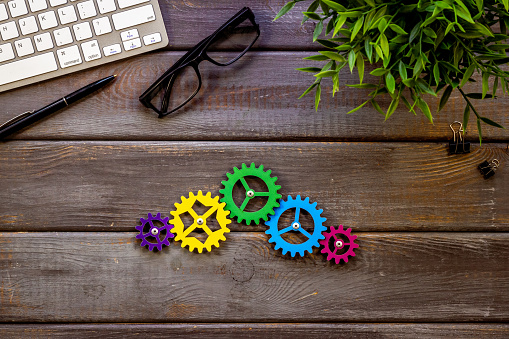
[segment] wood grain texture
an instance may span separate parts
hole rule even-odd
[[[34,338],[85,338],[89,339],[102,338],[137,338],[141,336],[153,338],[191,338],[198,337],[203,339],[210,338],[272,338],[332,338],[379,339],[383,338],[408,339],[418,338],[423,339],[448,338],[476,339],[481,338],[507,338],[509,334],[509,324],[400,324],[396,323],[384,324],[322,324],[302,323],[298,324],[280,323],[242,323],[214,324],[188,323],[186,324],[38,324],[24,324],[0,325],[0,331],[4,339],[25,337]]]
[[[204,0],[183,1],[179,0],[159,0],[160,5],[170,42],[166,50],[179,50],[192,48],[201,40],[218,29],[224,23],[245,6],[250,7],[260,28],[261,34],[254,48],[259,49],[282,50],[296,50],[317,49],[319,45],[312,42],[312,36],[315,26],[314,22],[308,22],[302,25],[302,12],[309,6],[309,2],[298,4],[293,11],[276,21],[272,20],[288,0],[256,0],[244,1],[216,0],[212,1]]]
[[[349,88],[345,85],[358,83],[357,74],[342,72],[340,90],[333,99],[329,87],[325,86],[322,92],[323,101],[315,113],[313,95],[297,99],[314,80],[313,74],[296,71],[295,68],[315,65],[301,58],[311,54],[306,52],[249,52],[241,59],[229,67],[217,67],[205,61],[200,66],[204,84],[197,97],[180,112],[162,119],[141,104],[138,99],[139,95],[181,56],[184,52],[160,52],[136,57],[128,60],[0,94],[0,121],[6,121],[20,113],[38,108],[94,80],[113,74],[119,74],[117,81],[101,91],[49,117],[10,137],[14,139],[68,139],[141,140],[226,140],[379,141],[443,141],[453,139],[449,125],[456,120],[462,120],[464,104],[458,93],[453,93],[449,102],[441,113],[435,114],[434,126],[421,114],[414,116],[402,107],[384,124],[384,117],[368,106],[353,114],[345,114],[366,100],[369,91]],[[509,127],[508,96],[493,100],[476,101],[475,104],[481,114]],[[483,141],[509,141],[509,133],[505,130],[489,126],[483,126]],[[467,138],[473,142],[479,143],[475,120],[472,120],[467,130]],[[438,100],[430,96],[428,100],[432,110],[436,110]],[[380,104],[386,108],[390,101],[384,100]],[[481,91],[472,87],[472,91]]]
[[[275,251],[264,233],[230,233],[218,249],[202,254],[192,253],[173,242],[161,252],[153,253],[139,246],[134,232],[122,233],[60,233],[46,232],[42,233],[0,233],[0,322],[243,322],[248,319],[252,322],[364,322],[368,321],[391,322],[509,322],[509,294],[509,235],[505,233],[359,233],[357,255],[344,266],[327,262],[322,254],[307,255],[303,258],[292,258]]]
[[[283,196],[301,194],[318,203],[329,226],[343,224],[359,231],[397,230],[402,231],[430,230],[435,231],[507,231],[509,227],[509,183],[507,179],[509,154],[497,144],[486,144],[481,148],[474,146],[471,154],[448,156],[444,144],[416,143],[272,143],[240,142],[80,142],[11,141],[0,146],[0,229],[11,231],[34,231],[38,230],[83,231],[87,230],[130,231],[141,217],[158,212],[168,215],[175,202],[180,202],[180,197],[200,190],[218,195],[227,173],[244,162],[262,164],[276,176]],[[502,164],[494,177],[484,180],[476,167],[483,160],[498,158]],[[264,230],[266,226],[248,227],[234,223],[230,227],[235,230]]]

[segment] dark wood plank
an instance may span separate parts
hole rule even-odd
[[[166,25],[168,36],[170,41],[167,50],[178,50],[191,48],[204,38],[215,31],[225,22],[243,7],[247,6],[251,8],[260,27],[261,34],[254,48],[259,49],[286,50],[294,50],[317,49],[319,44],[311,42],[315,24],[310,21],[301,26],[302,14],[309,4],[298,4],[295,9],[284,17],[274,22],[274,18],[287,1],[275,0],[263,1],[259,0],[241,1],[221,0],[209,1],[205,0],[189,1],[170,0],[159,2]]]
[[[85,338],[89,339],[100,338],[137,338],[141,336],[148,336],[152,338],[189,338],[189,336],[204,338],[261,338],[311,338],[315,337],[326,338],[383,338],[387,337],[399,339],[408,338],[432,339],[439,338],[461,338],[465,339],[492,338],[507,338],[509,334],[509,324],[399,324],[395,323],[383,324],[321,324],[255,323],[204,324],[200,323],[187,323],[185,324],[45,324],[0,325],[0,330],[4,339],[25,337],[36,338]]]
[[[147,216],[147,212],[169,214],[181,197],[200,190],[218,195],[227,173],[244,162],[262,164],[276,176],[283,196],[301,194],[318,203],[329,225],[345,224],[357,231],[397,230],[402,231],[428,230],[439,231],[507,231],[509,227],[509,180],[507,180],[509,154],[497,144],[486,144],[481,148],[474,146],[471,154],[448,156],[444,144],[414,143],[276,143],[220,142],[61,142],[13,141],[2,144],[0,148],[0,229],[11,231],[50,230],[68,231],[101,230],[130,231],[141,217]],[[501,165],[496,175],[486,181],[476,167],[483,159],[499,158]],[[265,230],[264,226],[253,228],[234,223],[230,226],[235,230]]]
[[[22,112],[38,108],[96,79],[112,74],[120,74],[117,81],[100,92],[10,137],[24,139],[187,140],[305,140],[388,141],[392,140],[433,141],[444,141],[453,138],[449,125],[455,120],[462,120],[464,105],[458,94],[454,93],[443,112],[436,115],[435,124],[431,125],[421,114],[416,117],[401,107],[385,124],[383,116],[367,106],[354,114],[345,114],[367,99],[368,91],[349,88],[344,85],[358,82],[357,75],[345,71],[341,77],[341,90],[333,99],[328,89],[324,86],[320,108],[315,112],[313,95],[298,100],[299,95],[315,80],[311,74],[295,71],[297,67],[310,66],[310,62],[301,59],[311,53],[299,52],[250,52],[236,63],[228,67],[218,67],[206,62],[200,65],[204,83],[200,93],[196,99],[179,113],[159,120],[152,111],[144,107],[138,100],[140,94],[181,56],[183,52],[165,52],[141,56],[121,62],[0,94],[0,121],[5,121]],[[508,126],[509,114],[505,108],[509,103],[509,97],[494,100],[476,101],[477,109],[489,118]],[[508,131],[484,125],[484,141],[508,141],[509,137]],[[476,125],[472,120],[467,130],[468,139],[478,144]],[[436,111],[437,99],[430,96],[428,102]],[[388,106],[389,102],[383,102],[383,107]]]
[[[175,242],[161,252],[153,253],[140,247],[134,232],[124,233],[59,233],[46,232],[42,233],[0,233],[0,322],[283,322],[395,322],[509,322],[509,261],[509,233],[359,233],[357,256],[344,265],[330,264],[322,254],[307,255],[303,258],[292,258],[275,251],[264,233],[229,233],[221,246],[209,253],[192,253]]]

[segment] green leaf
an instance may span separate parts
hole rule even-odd
[[[351,50],[348,55],[348,62],[351,74],[353,71],[353,69],[355,65],[356,59],[356,52],[355,54],[354,50]]]
[[[304,91],[298,99],[300,99],[306,95],[319,84],[315,82],[316,83],[314,83]]]
[[[378,86],[374,84],[365,83],[363,84],[346,84],[346,86],[354,88],[361,88],[368,89],[377,88]]]
[[[391,73],[390,72],[386,74],[385,80],[387,88],[388,89],[390,93],[394,93],[395,87],[395,79]]]
[[[391,102],[391,103],[388,109],[386,114],[385,119],[386,120],[392,115],[398,106],[399,104],[399,96],[396,96]]]
[[[296,70],[305,72],[316,73],[321,71],[321,68],[313,67],[306,67],[302,68],[297,68]]]
[[[342,28],[348,17],[343,15],[339,16],[335,24],[335,28],[333,34],[333,38],[338,33],[341,28],[342,30]]]
[[[384,35],[386,34],[381,34],[380,37],[380,42],[383,54],[387,57],[389,57],[390,52],[389,51],[389,44],[386,36]]]
[[[483,93],[469,93],[465,96],[474,99],[479,99],[490,98],[494,97],[490,94],[486,94],[484,98],[482,94]]]
[[[352,30],[352,32],[351,36],[350,41],[354,41],[353,40],[356,36],[362,27],[362,25],[364,21],[364,16],[363,16],[358,19],[357,20]]]
[[[364,59],[361,53],[359,52],[358,51],[356,58],[356,64],[358,72],[359,78],[359,82],[362,83],[364,75]]]
[[[404,80],[408,79],[406,65],[400,59],[398,66],[399,73],[402,80]]]
[[[485,123],[492,126],[504,129],[506,128],[501,125],[493,121],[488,118],[484,117],[480,117],[481,120]]]
[[[370,101],[372,105],[375,109],[376,110],[381,114],[384,116],[386,115],[382,110],[378,104],[375,100],[374,98],[370,100]]]
[[[482,75],[482,99],[484,99],[489,89],[489,74],[488,72],[484,72]]]
[[[323,22],[321,19],[316,26],[314,31],[313,34],[313,41],[316,41],[321,33],[322,33],[323,27]]]
[[[408,33],[402,28],[398,25],[394,24],[390,24],[389,27],[390,28],[395,32],[402,35],[408,35]]]
[[[353,113],[355,112],[362,108],[365,104],[366,104],[371,100],[368,100],[362,103],[362,104],[348,112],[346,113],[349,114]]]
[[[418,97],[417,98],[416,103],[417,105],[432,124],[433,124],[433,118],[430,110],[428,105],[422,98]]]
[[[274,21],[278,19],[284,15],[294,7],[296,3],[296,1],[291,1],[284,5],[273,20]]]
[[[321,39],[317,39],[316,42],[320,43],[323,46],[332,49],[336,49],[341,46],[337,44],[328,40]]]
[[[480,120],[481,119],[477,118],[477,125],[479,137],[480,146],[482,143],[482,133]]]
[[[487,27],[480,23],[476,22],[475,25],[476,30],[482,34],[484,35],[493,37],[494,36],[492,32]]]
[[[370,72],[371,75],[376,76],[381,76],[386,74],[390,71],[384,68],[378,68]]]
[[[329,60],[329,58],[327,56],[323,55],[319,54],[321,55],[315,55],[307,57],[302,58],[305,60],[307,60],[322,61]]]
[[[423,29],[423,33],[432,38],[437,38],[437,36],[434,30],[428,27],[427,27]]]
[[[321,87],[319,83],[316,88],[315,99],[315,111],[317,111],[321,97]]]
[[[320,0],[323,2],[332,9],[337,12],[343,12],[348,10],[340,4],[336,2],[328,0]]]
[[[451,94],[453,89],[451,85],[447,86],[443,93],[439,103],[439,106],[437,112],[440,112],[443,108],[447,102]]]
[[[335,52],[329,51],[319,51],[319,53],[323,55],[332,60],[338,61],[341,62],[346,62],[346,59],[341,55]]]
[[[417,85],[420,90],[424,92],[432,95],[436,97],[437,95],[434,90],[430,87],[428,83],[421,78],[418,78],[416,81]]]
[[[440,73],[438,63],[435,63],[433,67],[433,74],[435,81],[436,84],[438,85],[440,82]]]
[[[419,34],[421,22],[420,21],[417,25],[416,24],[412,30],[411,30],[409,38],[409,42],[412,42],[417,36]]]
[[[371,38],[369,37],[367,37],[365,41],[365,50],[366,56],[367,56],[370,63],[372,62],[372,58],[373,48],[371,44]]]
[[[463,119],[463,135],[464,133],[465,135],[468,124],[470,115],[470,107],[468,103],[467,103],[464,110]]]
[[[314,75],[317,78],[329,77],[339,72],[336,70],[327,70]]]
[[[314,12],[303,12],[303,15],[309,18],[317,21],[321,21],[321,19],[320,15],[319,15]]]
[[[475,65],[473,62],[465,71],[463,77],[463,78],[459,86],[460,88],[463,87],[472,75],[474,70],[475,70]]]

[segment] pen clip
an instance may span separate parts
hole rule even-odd
[[[8,126],[13,124],[18,121],[32,114],[35,111],[28,111],[18,115],[11,119],[1,125],[0,124],[0,129],[1,129]]]

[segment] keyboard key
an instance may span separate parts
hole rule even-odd
[[[146,2],[150,1],[148,0],[118,0],[119,8],[123,9],[124,8],[140,4]]]
[[[30,17],[23,18],[19,20],[18,24],[19,24],[22,35],[26,35],[37,32],[38,28],[35,16],[28,16]]]
[[[73,22],[77,21],[77,16],[73,5],[64,7],[58,9],[58,15],[60,19],[61,24],[64,25]]]
[[[14,59],[15,56],[14,53],[12,46],[10,43],[6,43],[8,44],[4,44],[0,45],[0,62],[3,62],[9,60]]]
[[[132,29],[124,32],[121,32],[121,37],[122,41],[125,41],[140,37],[137,29]]]
[[[162,38],[160,33],[152,33],[154,34],[150,34],[143,37],[143,41],[145,45],[148,45],[160,42],[162,41]]]
[[[35,42],[36,48],[38,51],[42,51],[53,48],[54,47],[52,39],[50,33],[46,32],[46,33],[41,34],[33,37]]]
[[[99,12],[102,14],[108,13],[116,10],[115,0],[97,0],[97,4],[99,9]]]
[[[92,37],[92,33],[90,25],[88,22],[82,22],[84,23],[77,24],[73,26],[73,30],[77,41],[79,41],[87,39]]]
[[[59,6],[67,3],[67,0],[50,0],[50,5],[53,7]]]
[[[12,19],[13,18],[27,14],[28,14],[28,10],[26,4],[24,0],[12,0],[7,3],[11,14]]]
[[[9,18],[5,4],[1,3],[0,4],[0,21],[7,20]]]
[[[92,21],[93,26],[94,28],[95,34],[99,36],[99,35],[106,34],[112,32],[112,30],[110,22],[108,17],[101,17],[103,18],[96,19]]]
[[[92,0],[88,0],[77,4],[77,9],[81,19],[85,19],[93,17],[97,15],[96,9],[94,4]]]
[[[74,45],[63,49],[57,50],[57,54],[61,68],[65,68],[73,66],[82,63],[82,61],[78,46]]]
[[[138,38],[132,40],[123,42],[124,48],[127,52],[128,51],[141,47],[141,40]]]
[[[121,45],[119,44],[114,44],[112,45],[103,47],[103,52],[105,56],[109,56],[121,53]]]
[[[11,21],[4,24],[0,24],[0,34],[3,40],[7,40],[19,37],[19,33],[15,22]]]
[[[13,62],[8,64],[0,65],[0,74],[3,74],[0,78],[0,85],[8,84],[9,83],[54,71],[58,69],[53,52],[49,52],[44,54],[39,55]]]
[[[31,12],[35,12],[43,10],[48,8],[48,6],[46,0],[28,0],[29,5],[31,10]]]
[[[35,52],[30,38],[25,38],[14,42],[15,47],[17,53],[19,57],[23,57],[34,53]]]
[[[71,32],[69,27],[64,27],[64,28],[56,30],[54,32],[55,41],[57,46],[62,46],[73,42],[73,40]]]
[[[81,49],[82,47],[83,54],[85,61],[90,61],[95,60],[101,58],[101,55],[99,45],[97,41],[98,40],[93,40],[81,44]]]
[[[111,17],[116,30],[122,30],[126,28],[138,25],[155,20],[155,16],[154,11],[152,5],[147,5],[140,7],[114,14]]]
[[[38,15],[39,22],[42,30],[44,30],[52,28],[57,27],[58,24],[55,13],[54,11],[50,11],[48,12],[42,13]]]

